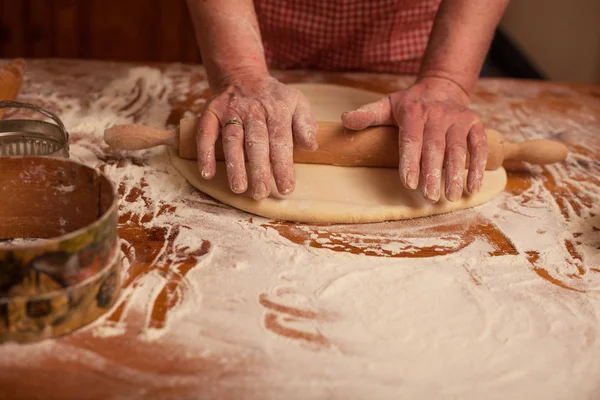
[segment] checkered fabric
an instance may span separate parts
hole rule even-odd
[[[255,0],[255,5],[269,67],[279,69],[311,69],[345,71],[365,71],[412,74],[418,72],[435,16],[441,0]]]

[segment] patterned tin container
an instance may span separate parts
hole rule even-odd
[[[0,298],[0,342],[7,341],[27,342],[65,334],[92,322],[107,311],[117,299],[121,284],[117,224],[117,196],[111,181],[101,172],[73,161],[62,158],[32,156],[28,157],[0,157]]]

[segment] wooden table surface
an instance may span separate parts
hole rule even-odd
[[[507,393],[517,398],[600,398],[599,363],[600,348],[598,344],[600,301],[600,87],[484,78],[478,87],[472,103],[487,128],[496,128],[513,140],[544,137],[565,141],[572,151],[566,163],[509,174],[506,192],[494,201],[476,209],[431,218],[364,225],[318,226],[272,221],[229,208],[194,190],[176,173],[163,149],[128,154],[112,153],[102,141],[103,129],[115,123],[134,122],[160,126],[176,124],[186,112],[198,113],[209,93],[202,67],[176,64],[146,65],[30,59],[20,100],[44,106],[60,114],[71,135],[71,158],[102,169],[115,183],[121,196],[119,226],[125,276],[121,300],[105,318],[68,336],[30,345],[0,344],[0,399],[315,398],[364,398],[365,393],[378,393],[377,398],[423,395],[431,398],[494,398],[493,394]],[[514,318],[502,322],[514,335],[498,343],[499,350],[507,349],[511,340],[522,341],[523,353],[536,346],[535,335],[540,336],[546,365],[524,362],[524,373],[497,381],[487,394],[475,390],[484,378],[472,376],[491,366],[475,353],[465,361],[458,356],[445,367],[462,371],[456,377],[446,372],[416,377],[408,372],[415,359],[403,367],[401,346],[388,336],[392,361],[379,352],[375,356],[353,333],[353,320],[342,312],[345,308],[329,297],[318,297],[324,286],[354,271],[373,271],[378,268],[412,274],[425,268],[460,281],[461,288],[511,306]],[[285,82],[326,82],[384,92],[407,86],[412,78],[382,75],[276,71],[275,75]],[[552,319],[550,307],[578,318],[566,332],[528,327],[527,340],[518,338],[519,308],[531,313],[524,323]],[[405,312],[417,325],[430,326],[448,310]],[[488,335],[463,340],[462,358],[477,342],[497,340]],[[373,307],[388,310],[411,306],[383,298]],[[374,294],[365,288],[345,295],[349,297]],[[510,352],[504,362],[517,364],[516,352]],[[575,365],[572,357],[589,360],[585,366]],[[439,335],[449,326],[440,320]],[[428,349],[422,359],[435,357]],[[531,379],[541,381],[532,390]],[[535,295],[534,306],[526,298]],[[388,366],[398,361],[398,369]]]

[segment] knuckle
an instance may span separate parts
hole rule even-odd
[[[245,128],[248,133],[248,136],[253,136],[257,135],[257,132],[262,132],[266,131],[266,124],[263,119],[259,118],[253,118],[249,115],[248,118],[243,119],[248,122],[245,123]]]
[[[306,123],[308,124],[302,124],[296,127],[296,133],[303,135],[310,136],[311,136],[316,133],[317,129],[316,123],[314,124]]]
[[[404,108],[405,110],[404,112],[407,117],[412,118],[416,118],[421,116],[422,114],[422,108],[420,104],[415,102],[410,102],[412,103],[408,103]]]
[[[286,129],[280,125],[271,125],[269,132],[269,137],[272,142],[277,143],[286,143],[292,140],[291,129]]]
[[[315,136],[316,139],[317,128],[316,124],[304,123],[306,122],[301,121],[293,124],[292,131],[293,136],[298,136],[306,137]]]
[[[452,112],[452,111],[448,112],[448,111],[444,114],[443,118],[447,119],[448,123],[452,125],[465,126],[470,126],[472,123],[472,121],[467,124],[464,123],[464,119],[461,113]]]
[[[260,120],[264,119],[264,110],[259,105],[255,103],[251,103],[246,107],[245,112],[247,119],[251,121],[254,120]]]
[[[253,135],[251,136],[247,135],[245,139],[245,143],[247,147],[252,148],[259,150],[265,148],[265,150],[268,146],[268,141],[266,137]]]
[[[465,125],[470,127],[470,131],[475,134],[482,137],[485,136],[485,130],[482,124],[477,120],[473,120],[469,119],[471,120],[465,121]]]
[[[488,150],[487,146],[476,146],[471,149],[471,154],[474,159],[481,160],[486,160],[488,155]]]
[[[487,142],[483,141],[480,145],[476,146],[475,151],[477,151],[481,153],[482,157],[487,157],[489,150],[489,148]]]
[[[418,145],[422,138],[422,136],[416,133],[412,132],[404,131],[400,138],[400,143],[404,146],[414,146]]]
[[[226,158],[226,170],[231,173],[239,172],[240,173],[245,173],[245,165],[244,163],[240,161],[240,158],[232,155],[227,155]]]
[[[448,130],[446,134],[446,138],[448,142],[452,142],[453,143],[458,142],[463,143],[461,142],[466,142],[466,139],[469,134],[470,130],[468,124],[463,124],[458,122],[451,125]]]
[[[231,108],[237,108],[237,107],[239,103],[239,99],[235,94],[231,93],[226,96],[219,98],[218,101],[226,106],[226,107]]]
[[[292,143],[287,141],[283,142],[277,142],[271,141],[270,144],[270,148],[274,155],[291,153],[293,150],[293,145]]]
[[[243,138],[243,134],[241,130],[232,130],[227,133],[222,135],[222,143],[225,145],[235,144],[240,142]]]
[[[209,109],[215,108],[221,103],[223,102],[223,94],[221,93],[219,94],[213,95],[207,99],[204,105],[204,111],[211,110]]]
[[[428,116],[430,120],[436,121],[440,121],[444,119],[446,116],[446,111],[441,108],[442,107],[432,107],[428,112]]]
[[[412,143],[417,144],[423,140],[424,133],[423,129],[406,129],[410,126],[405,123],[401,123],[398,128],[400,133],[399,136],[399,140],[403,143]]]
[[[437,130],[430,130],[423,135],[423,146],[437,148],[443,148],[446,143],[446,135],[444,131],[435,129]]]
[[[197,133],[198,138],[203,139],[213,135],[213,133],[209,130],[203,127],[199,127]]]
[[[471,124],[479,120],[479,118],[478,114],[474,111],[467,108],[463,112],[463,118],[467,123],[471,123]]]
[[[487,150],[488,145],[486,135],[481,133],[477,133],[475,134],[471,133],[469,138],[472,143],[473,147],[478,148],[486,148]]]
[[[441,152],[444,150],[444,142],[439,140],[429,140],[423,143],[423,151],[426,152],[436,153]]]
[[[275,101],[274,99],[272,106],[275,111],[281,113],[289,113],[290,109],[290,108],[285,100],[281,99],[276,99]]]
[[[488,144],[487,137],[486,138],[485,134],[482,134],[478,143],[482,148],[488,148]]]
[[[466,143],[452,142],[453,143],[448,143],[446,147],[446,151],[450,154],[455,154],[453,155],[466,153],[467,149]]]
[[[246,110],[251,109],[253,106],[254,101],[251,99],[237,94],[233,94],[226,99],[226,106],[230,111],[234,111],[237,113],[242,113]]]
[[[269,174],[270,168],[266,167],[264,162],[262,163],[257,163],[250,169],[250,173],[254,181],[260,181],[266,184],[270,183],[270,179]]]
[[[475,140],[479,142],[483,145],[487,146],[487,137],[485,131],[482,129],[479,130],[475,132],[477,132],[475,135]]]

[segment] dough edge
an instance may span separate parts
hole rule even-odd
[[[302,223],[331,224],[372,223],[417,218],[436,215],[472,208],[488,202],[500,194],[505,188],[507,181],[506,171],[502,168],[492,171],[485,171],[482,187],[479,192],[473,195],[464,195],[458,202],[441,201],[435,204],[427,204],[422,207],[409,209],[401,206],[371,206],[367,208],[351,203],[324,201],[315,200],[309,207],[304,206],[306,201],[283,200],[268,198],[257,201],[246,195],[235,194],[229,190],[226,179],[219,181],[217,177],[210,180],[202,179],[195,161],[181,159],[178,155],[176,150],[169,148],[168,152],[172,164],[190,184],[202,192],[223,203],[252,214],[267,218]],[[217,174],[224,174],[223,162],[218,162]],[[315,168],[340,168],[324,165],[310,165]],[[344,204],[343,211],[340,207]]]

